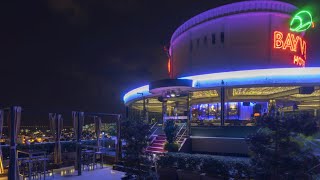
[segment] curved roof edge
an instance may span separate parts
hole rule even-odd
[[[314,84],[319,85],[320,73],[320,67],[307,67],[305,68],[280,68],[266,69],[248,70],[227,72],[215,73],[201,75],[191,76],[179,78],[180,79],[188,79],[193,81],[193,87],[201,89],[202,88],[206,89],[207,88],[218,87],[222,86],[222,81],[224,82],[224,86],[230,86],[259,85],[295,85],[299,84],[303,85]],[[156,96],[149,92],[149,84],[141,87],[134,89],[125,94],[123,98],[125,104],[135,100],[141,99],[143,97],[147,97]]]
[[[173,34],[170,42],[173,43],[173,41],[183,33],[188,30],[197,25],[213,19],[225,16],[234,14],[238,14],[246,12],[278,12],[288,14],[290,14],[296,10],[297,10],[297,7],[291,4],[285,2],[277,1],[257,0],[255,1],[248,1],[240,2],[229,4],[212,9],[204,12],[200,14],[193,17],[177,28],[175,32]]]

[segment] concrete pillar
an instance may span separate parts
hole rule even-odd
[[[163,123],[162,121],[163,125],[163,129],[164,128],[165,122],[167,120],[165,120],[167,116],[167,101],[163,101],[162,104],[162,119]]]
[[[221,107],[220,118],[221,122],[221,126],[224,126],[225,118],[225,92],[224,81],[222,81],[221,85],[222,83],[222,85],[220,93],[220,99]]]
[[[187,100],[187,133],[189,138],[191,135],[191,125],[192,115],[190,101],[191,101],[190,94],[191,93],[188,93]]]
[[[142,113],[143,117],[143,121],[146,122],[148,122],[147,117],[146,113],[147,115],[146,104],[146,99],[147,98],[143,97],[143,115]]]

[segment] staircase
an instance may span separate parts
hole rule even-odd
[[[157,126],[157,124],[154,124],[151,128],[151,132],[153,132],[150,137],[151,144],[150,142],[150,144],[147,148],[145,152],[150,153],[158,154],[159,153],[164,153],[168,151],[164,150],[164,145],[166,141],[166,136],[163,131],[161,127],[162,126]],[[178,143],[180,146],[180,147],[179,151],[185,142],[188,136],[187,137],[187,132],[186,123],[182,123],[184,124],[180,124],[175,139],[177,144]]]
[[[152,140],[151,145],[147,147],[146,152],[151,153],[155,153],[155,154],[159,153],[163,153],[168,152],[164,150],[164,145],[166,141],[166,135],[162,134],[159,135],[154,135],[154,139]]]

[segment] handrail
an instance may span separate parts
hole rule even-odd
[[[183,136],[184,136],[187,131],[187,129],[184,130],[184,131],[177,141],[180,141]]]
[[[149,137],[149,139],[153,136],[158,129],[157,127],[151,134]],[[157,123],[155,123],[151,126],[150,130],[151,130],[155,127]]]
[[[156,137],[154,137],[149,144],[149,146],[150,144],[151,146],[156,139]]]
[[[180,145],[179,150],[180,151],[185,142],[186,142],[187,138],[184,138]],[[180,137],[179,136],[178,143],[180,141],[187,131],[187,130],[186,128]]]
[[[150,129],[153,129],[156,124],[159,124],[157,122],[153,124]]]
[[[159,128],[156,128],[153,132],[149,137],[149,139],[154,135]]]
[[[175,137],[177,138],[179,135],[179,134],[184,127],[185,125],[186,127],[186,123],[184,123],[180,128]]]
[[[182,143],[181,143],[178,151],[180,151],[185,142],[186,142],[187,138],[185,138]]]

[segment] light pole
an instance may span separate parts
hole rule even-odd
[[[144,96],[143,95],[145,94],[141,93],[136,93],[142,96],[143,100],[143,120],[148,122],[149,124],[149,120],[147,118],[146,101],[146,100]]]

